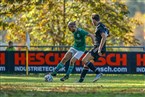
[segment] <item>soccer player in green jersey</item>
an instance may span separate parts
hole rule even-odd
[[[13,46],[13,42],[11,41],[9,41],[8,46],[6,49],[6,51],[15,51],[15,48]]]
[[[90,36],[93,42],[96,41],[93,39],[95,39],[93,34],[91,34],[88,32],[82,29],[77,27],[75,22],[69,22],[68,25],[69,30],[73,33],[74,41],[74,45],[70,48],[61,61],[54,70],[51,74],[52,76],[56,76],[57,72],[62,68],[63,68],[67,61],[70,60],[69,66],[65,76],[60,79],[62,81],[64,81],[69,78],[69,76],[71,73],[74,67],[75,62],[81,58],[85,51],[86,45],[85,37],[88,36]]]

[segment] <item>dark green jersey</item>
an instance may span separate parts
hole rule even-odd
[[[8,51],[15,51],[15,48],[13,47],[9,47],[5,50]]]
[[[80,28],[77,28],[77,31],[73,33],[74,35],[74,43],[73,47],[77,50],[81,51],[85,51],[86,46],[86,42],[85,39],[86,35],[90,34],[86,31]]]

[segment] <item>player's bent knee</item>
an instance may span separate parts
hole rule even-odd
[[[70,61],[70,65],[72,65],[73,66],[75,62],[76,61]]]
[[[84,57],[82,60],[82,62],[86,64],[88,61],[88,57]]]
[[[77,60],[77,58],[73,58],[70,60],[70,64],[74,64]]]
[[[85,65],[87,62],[87,60],[83,58],[82,61]]]

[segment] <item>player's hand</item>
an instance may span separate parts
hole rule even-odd
[[[99,48],[98,53],[99,54],[97,55],[102,56],[101,50]]]

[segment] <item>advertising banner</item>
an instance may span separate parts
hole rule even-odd
[[[107,52],[106,54],[99,58],[97,62],[91,61],[94,65],[100,72],[108,74],[145,74],[145,52]],[[28,68],[30,73],[43,73],[52,72],[53,70],[61,60],[65,54],[67,52],[63,51],[30,51],[29,54],[29,59],[28,64],[29,62],[29,68]],[[6,72],[25,73],[26,71],[26,52],[14,51],[16,52],[8,51],[0,51],[0,72]],[[75,67],[73,71],[73,73],[81,73],[81,72],[83,68],[82,58],[76,62]],[[69,62],[67,62],[64,68],[63,68],[58,72],[62,73],[66,72],[67,69],[69,65]],[[89,73],[92,73],[91,69],[90,71],[89,69]]]

